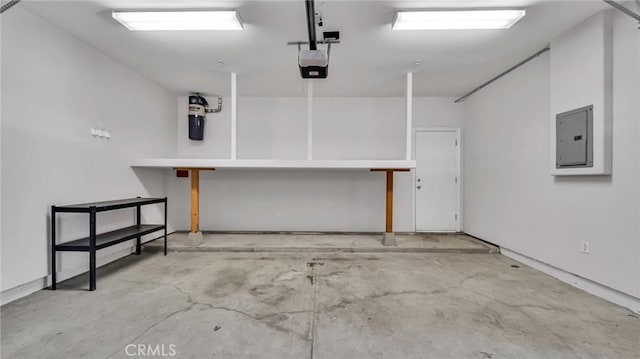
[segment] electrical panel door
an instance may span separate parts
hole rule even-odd
[[[593,167],[593,141],[592,137],[593,129],[593,105],[577,109],[556,115],[556,168],[563,168],[588,167]]]

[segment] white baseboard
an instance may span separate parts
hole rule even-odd
[[[542,272],[582,290],[611,302],[629,309],[634,312],[640,313],[640,299],[608,287],[602,285],[590,280],[576,275],[534,259],[501,247],[500,253],[510,258]]]
[[[51,282],[51,275],[46,276],[3,291],[0,294],[0,305],[4,305],[21,298],[50,286]],[[105,252],[109,249],[101,251],[103,255],[96,258],[98,268],[99,267],[131,254],[135,251],[135,246],[127,246],[123,248],[118,248],[111,252]],[[63,270],[57,273],[58,276],[57,281],[58,282],[71,278],[89,271],[87,267],[76,267]]]

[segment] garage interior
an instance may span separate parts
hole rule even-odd
[[[640,1],[437,0],[258,0],[154,0],[18,1],[2,1],[0,11],[1,220],[0,225],[0,357],[13,358],[640,358]]]

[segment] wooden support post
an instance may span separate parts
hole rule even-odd
[[[190,171],[191,175],[191,233],[199,233],[199,176],[200,170],[215,170],[215,168],[206,168],[173,168],[177,171]]]
[[[199,232],[199,169],[191,169],[191,233]]]
[[[386,220],[385,233],[393,233],[393,188],[394,172],[408,172],[410,169],[371,169],[372,172],[386,172]]]
[[[386,172],[386,226],[385,233],[393,233],[393,185],[394,173],[391,169]]]

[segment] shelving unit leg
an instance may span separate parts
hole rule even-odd
[[[168,232],[167,225],[167,197],[165,197],[164,208],[164,254],[166,257],[167,253],[167,230]]]
[[[89,247],[90,271],[90,277],[89,290],[93,292],[96,288],[96,208],[91,206],[90,211],[90,243]]]
[[[56,258],[56,248],[55,250],[56,242],[56,209],[54,205],[51,208],[51,289],[56,290],[57,273]]]
[[[136,226],[139,227],[141,223],[141,206],[139,205],[137,206],[136,207]],[[141,253],[141,236],[137,236],[136,239],[136,250],[135,254],[138,255],[142,254]]]

